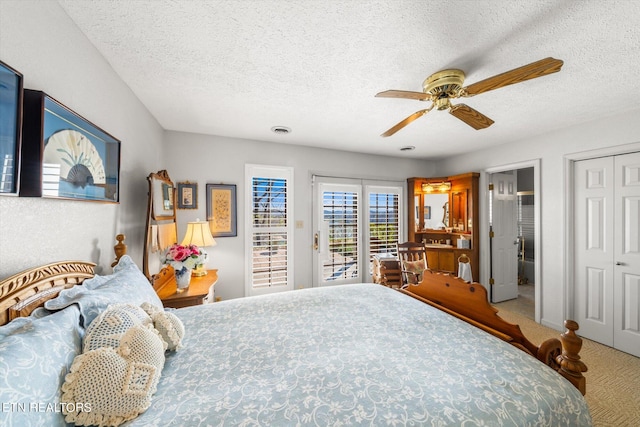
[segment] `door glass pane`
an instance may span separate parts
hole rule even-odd
[[[372,267],[373,257],[377,254],[390,254],[397,255],[396,253],[399,234],[399,195],[395,194],[375,192],[369,193],[369,252],[370,270]]]
[[[322,264],[322,281],[328,281],[358,277],[358,193],[343,191],[324,191],[322,195],[323,219],[328,225],[329,231],[328,239],[329,247],[329,257]]]

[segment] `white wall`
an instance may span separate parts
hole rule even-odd
[[[567,269],[564,258],[572,243],[565,241],[565,212],[568,195],[565,189],[565,157],[570,157],[574,154],[611,147],[609,153],[626,152],[632,149],[640,151],[640,109],[546,134],[486,150],[473,152],[450,158],[438,163],[438,175],[443,175],[473,171],[482,172],[489,168],[537,159],[541,159],[541,198],[542,298],[541,322],[546,325],[561,330],[564,318],[572,314],[565,309],[572,304],[565,297],[574,284],[566,283]],[[488,220],[484,211],[480,215],[481,228]],[[485,263],[484,254],[480,253],[481,265]],[[481,198],[486,194],[481,188]]]
[[[183,237],[187,221],[206,218],[206,183],[237,184],[238,236],[216,238],[217,245],[209,250],[211,258],[207,268],[219,268],[219,281],[216,287],[216,295],[226,299],[244,296],[245,243],[244,224],[244,183],[245,163],[294,167],[294,220],[303,222],[303,229],[295,229],[294,244],[294,265],[295,287],[310,287],[312,282],[312,198],[311,175],[315,173],[332,176],[386,179],[400,181],[406,189],[406,178],[413,176],[433,176],[434,167],[431,162],[360,154],[345,152],[204,135],[173,132],[166,132],[164,145],[164,162],[173,181],[177,183],[183,181],[198,182],[198,210],[178,210],[179,238]]]
[[[41,90],[121,140],[120,204],[0,196],[0,277],[5,277],[24,269],[50,262],[68,259],[90,260],[99,264],[98,272],[109,273],[116,233],[126,233],[130,252],[135,261],[141,265],[148,185],[146,179],[149,172],[160,169],[162,129],[118,76],[55,1],[22,1],[0,0],[0,59],[23,74],[25,88]]]

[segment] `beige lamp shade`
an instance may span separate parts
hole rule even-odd
[[[188,222],[185,236],[181,244],[184,245],[195,245],[199,247],[208,247],[215,246],[216,242],[211,233],[208,222],[204,221],[196,221],[194,222]]]

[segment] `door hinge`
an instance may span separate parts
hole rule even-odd
[[[489,280],[489,284],[491,285],[495,284],[494,278],[490,278]]]
[[[495,184],[491,183],[489,185],[489,191],[492,191],[494,189],[494,185]]]
[[[490,231],[489,233],[489,237],[491,238],[495,238],[493,237],[495,236],[493,231]]]

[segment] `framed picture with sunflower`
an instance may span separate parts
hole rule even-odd
[[[206,184],[207,216],[211,232],[214,237],[230,237],[237,236],[237,219],[236,188],[236,184]]]

